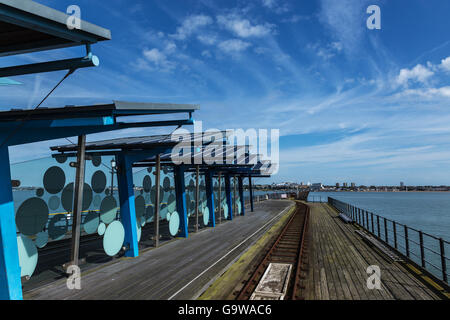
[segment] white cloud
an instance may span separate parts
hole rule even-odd
[[[219,49],[220,49],[226,53],[238,53],[243,51],[247,49],[251,44],[247,42],[243,41],[239,39],[230,39],[232,40],[227,40],[220,43],[219,45]]]
[[[197,31],[201,28],[211,24],[213,23],[213,19],[211,17],[204,15],[194,15],[186,18],[183,22],[181,26],[177,28],[177,30],[176,34],[170,36],[178,40],[184,40],[191,35]]]
[[[148,69],[150,68],[147,62],[152,63],[154,67],[156,67],[159,71],[168,72],[172,71],[176,66],[176,62],[169,61],[165,53],[156,48],[151,49],[146,49],[142,52],[146,60],[140,60],[137,66],[143,69]],[[173,47],[169,45],[169,48],[173,48]]]
[[[204,44],[209,45],[213,45],[217,43],[217,36],[213,35],[209,35],[203,34],[198,36],[197,39]]]
[[[399,74],[397,78],[397,83],[401,85],[407,85],[410,80],[423,83],[426,83],[429,78],[434,75],[434,72],[428,68],[420,64],[418,64],[412,69],[401,69]]]
[[[249,20],[240,18],[240,17],[234,14],[231,14],[226,16],[222,15],[218,16],[217,19],[218,24],[233,33],[242,38],[257,37],[264,37],[273,33],[274,25],[268,23],[256,25],[252,25]]]
[[[446,71],[450,72],[450,56],[446,58],[441,61],[441,65],[440,65],[442,69],[444,69]]]
[[[411,96],[429,99],[436,98],[450,98],[450,86],[444,86],[446,87],[435,88],[413,89],[409,89],[402,92],[397,96]]]

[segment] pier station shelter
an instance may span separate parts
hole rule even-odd
[[[77,107],[53,108],[36,108],[32,110],[13,110],[0,112],[0,299],[22,299],[21,272],[19,262],[14,208],[8,147],[28,143],[74,136],[78,136],[78,156],[76,164],[77,171],[74,194],[74,222],[80,211],[82,196],[84,159],[83,152],[87,134],[138,127],[169,126],[179,126],[193,124],[192,114],[199,106],[165,104],[114,102],[107,104]],[[0,56],[6,56],[74,46],[86,46],[86,56],[79,58],[45,62],[0,68],[0,77],[3,83],[9,83],[2,77],[9,77],[37,73],[68,70],[66,77],[79,68],[98,66],[100,61],[92,52],[91,45],[111,38],[110,31],[81,20],[81,29],[71,29],[66,26],[68,15],[28,0],[0,0]],[[188,117],[177,120],[151,121],[138,116],[168,114],[187,113]],[[132,122],[123,118],[138,117]],[[75,238],[79,233],[74,228]]]
[[[228,219],[232,220],[232,201],[230,183],[231,173],[239,179],[239,190],[242,210],[244,208],[242,176],[262,175],[249,160],[255,157],[247,155],[239,164],[236,158],[231,163],[223,165],[216,165],[206,161],[202,157],[206,148],[218,145],[216,149],[221,150],[215,155],[215,159],[221,159],[224,164],[230,150],[234,151],[244,146],[234,146],[226,145],[227,141],[225,135],[221,141],[211,141],[208,137],[208,133],[186,135],[182,140],[184,145],[188,141],[190,151],[182,155],[183,163],[173,163],[172,150],[179,142],[179,135],[160,135],[156,136],[123,138],[86,143],[85,148],[86,154],[90,156],[114,156],[117,162],[122,165],[118,168],[118,182],[120,202],[120,210],[125,230],[126,257],[135,257],[139,256],[138,245],[137,227],[133,175],[133,168],[155,168],[155,197],[155,211],[154,215],[155,229],[155,246],[158,246],[159,235],[160,185],[160,175],[161,167],[172,167],[174,175],[176,203],[176,211],[180,219],[180,231],[176,236],[188,238],[188,220],[185,185],[185,172],[196,171],[196,193],[199,193],[199,179],[200,171],[205,174],[207,205],[209,216],[209,227],[215,227],[214,197],[212,180],[215,173],[224,173],[225,178],[227,202],[230,213]],[[58,153],[53,156],[76,157],[77,148],[73,145],[64,145],[50,148]],[[194,146],[200,145],[197,151]],[[195,208],[198,210],[198,199]],[[200,162],[197,161],[200,155]]]

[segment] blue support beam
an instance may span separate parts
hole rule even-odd
[[[188,222],[186,202],[185,179],[185,168],[182,166],[176,166],[174,169],[174,174],[176,197],[176,201],[177,211],[180,216],[180,231],[178,235],[179,237],[188,238]]]
[[[225,186],[226,198],[228,209],[228,220],[233,220],[233,205],[231,187],[231,176],[228,174],[226,174],[225,177]]]
[[[249,176],[249,186],[250,202],[251,212],[254,212],[254,206],[253,193],[252,178],[253,177]]]
[[[243,183],[243,179],[240,175],[238,178],[238,182],[239,194],[241,206],[241,215],[244,216],[245,216],[245,209],[244,192]]]
[[[215,227],[216,223],[215,222],[215,207],[214,203],[215,199],[214,200],[213,183],[213,173],[211,170],[207,170],[205,174],[206,191],[207,199],[207,204],[209,211],[209,227]]]
[[[14,206],[12,191],[8,147],[4,146],[0,150],[0,176],[0,300],[22,300],[21,270],[19,263]]]
[[[124,245],[128,247],[125,256],[130,257],[136,257],[139,255],[137,234],[137,226],[135,208],[135,199],[133,186],[132,167],[133,163],[130,158],[123,154],[119,154],[116,158],[117,163],[119,167],[118,174],[118,181],[120,204],[120,208],[121,220],[125,230],[125,236]]]

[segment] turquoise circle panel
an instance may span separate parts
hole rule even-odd
[[[97,232],[100,236],[103,236],[105,233],[106,229],[106,225],[103,223],[101,223],[98,225]]]
[[[35,270],[37,264],[38,258],[38,252],[36,247],[33,241],[29,238],[22,234],[17,235],[18,254],[19,256],[19,263],[21,270],[21,277],[27,276],[31,277]]]
[[[206,227],[209,223],[210,213],[208,208],[207,207],[203,209],[203,222]]]
[[[118,208],[117,207],[117,203],[116,199],[112,196],[106,196],[102,201],[100,207],[100,220],[106,224],[113,222],[116,218]]]
[[[180,225],[180,218],[178,213],[177,212],[173,212],[170,217],[169,226],[169,230],[170,234],[174,237],[178,234]]]
[[[41,232],[36,235],[35,244],[38,248],[43,248],[47,245],[49,238],[48,232]]]
[[[98,231],[97,230],[100,223],[100,218],[98,213],[94,212],[91,212],[86,215],[86,216],[83,223],[83,227],[84,231],[88,234],[93,234]]]
[[[113,256],[117,254],[121,249],[123,245],[125,237],[125,231],[123,226],[120,221],[113,221],[106,229],[104,235],[103,242],[103,246],[105,253],[109,256]]]

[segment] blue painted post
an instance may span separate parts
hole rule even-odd
[[[125,238],[124,243],[128,248],[125,254],[128,257],[137,257],[139,254],[137,234],[137,226],[135,206],[135,200],[133,184],[132,169],[132,161],[125,155],[121,154],[115,158],[119,167],[118,176],[118,183],[120,203],[120,210],[121,220],[125,230]]]
[[[0,300],[22,300],[21,272],[19,262],[17,241],[14,206],[13,200],[10,169],[8,147],[4,146],[0,148],[0,233]]]
[[[250,200],[250,204],[251,212],[254,212],[254,204],[253,193],[252,178],[253,177],[249,176],[249,186]]]
[[[226,174],[225,177],[225,185],[226,197],[228,209],[228,220],[233,220],[233,205],[231,189],[231,178],[229,174]]]
[[[244,216],[245,216],[245,207],[244,194],[243,183],[243,179],[240,175],[238,178],[238,182],[239,194],[241,205],[241,215]]]
[[[214,207],[215,209],[214,201],[215,201],[214,197],[213,186],[213,173],[211,170],[207,170],[205,174],[206,190],[207,200],[207,204],[209,211],[210,216],[209,219],[209,227],[215,227],[216,222],[215,221],[215,212]]]
[[[176,166],[174,169],[174,174],[176,197],[176,201],[177,211],[180,216],[180,232],[177,236],[187,238],[188,236],[188,221],[186,204],[185,185],[185,168],[182,166]]]

